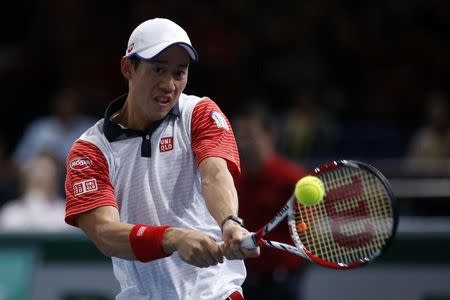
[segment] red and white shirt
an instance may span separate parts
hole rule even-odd
[[[182,94],[177,104],[166,117],[147,132],[143,132],[127,129],[111,121],[111,117],[123,106],[126,96],[122,96],[110,104],[103,119],[85,132],[74,144],[67,158],[66,195],[66,223],[76,226],[76,216],[101,206],[113,206],[119,210],[121,222],[134,224],[167,225],[201,230],[220,240],[221,236],[220,228],[207,209],[201,190],[201,183],[198,166],[203,159],[214,156],[224,158],[233,176],[237,176],[240,172],[239,156],[233,132],[229,122],[216,104],[210,99]],[[198,268],[183,262],[176,252],[169,257],[146,263],[131,261],[113,257],[114,273],[121,286],[121,292],[116,299],[224,299],[235,290],[240,290],[246,274],[243,262],[239,260],[228,261],[209,268]]]

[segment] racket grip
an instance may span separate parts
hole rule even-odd
[[[242,248],[253,249],[258,247],[258,245],[256,239],[256,235],[255,233],[251,233],[251,234],[244,236],[241,242],[241,246]]]
[[[256,234],[252,233],[243,237],[242,241],[241,242],[241,247],[244,248],[249,249],[253,249],[258,247],[258,245],[256,242]],[[220,241],[216,243],[218,246],[222,246],[224,243],[224,241]]]

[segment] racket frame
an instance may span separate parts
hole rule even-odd
[[[252,233],[244,238],[242,242],[242,247],[251,249],[259,246],[263,246],[283,250],[300,256],[323,266],[334,269],[352,269],[366,265],[382,255],[392,242],[397,231],[398,221],[397,204],[395,196],[386,177],[378,170],[369,164],[353,160],[339,160],[323,164],[314,169],[313,176],[318,176],[323,173],[331,171],[341,166],[366,169],[377,177],[387,192],[390,200],[393,214],[393,224],[390,235],[381,249],[370,258],[363,258],[351,263],[336,263],[324,260],[314,254],[303,245],[296,229],[295,211],[294,206],[297,202],[295,195],[292,195],[270,222],[256,232]],[[295,246],[289,244],[263,239],[266,235],[282,221],[287,216],[290,233]]]

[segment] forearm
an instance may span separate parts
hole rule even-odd
[[[96,246],[105,256],[122,258],[132,260],[136,259],[131,247],[129,235],[134,225],[132,224],[127,224],[116,222],[112,223],[99,224],[94,228],[95,232],[88,234],[91,238],[93,242]]]
[[[167,226],[154,226],[142,224],[131,224],[121,223],[118,212],[115,208],[108,206],[104,206],[79,216],[77,220],[79,227],[86,233],[96,246],[104,255],[133,260],[148,261],[164,257],[174,252],[164,252],[163,238]]]
[[[199,167],[202,180],[202,190],[209,212],[221,227],[223,222],[229,215],[238,215],[238,199],[237,194],[231,174],[228,170],[226,160],[215,157],[205,159],[201,162]],[[243,259],[247,257],[257,257],[259,254],[259,248],[251,249],[243,249],[241,246],[243,236],[250,233],[239,224],[235,222],[224,222],[222,230],[222,240],[224,242],[220,244],[221,252],[227,259]]]
[[[201,166],[202,174],[203,172],[202,181],[202,190],[208,210],[215,220],[220,225],[225,218],[230,215],[238,215],[238,198],[233,179],[226,166],[226,162],[221,159],[210,161]]]

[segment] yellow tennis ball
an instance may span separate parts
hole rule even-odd
[[[302,204],[308,206],[312,205],[316,205],[320,203],[325,195],[325,190],[323,182],[319,178],[315,176],[305,176],[298,181],[295,188],[295,195],[298,201]]]

